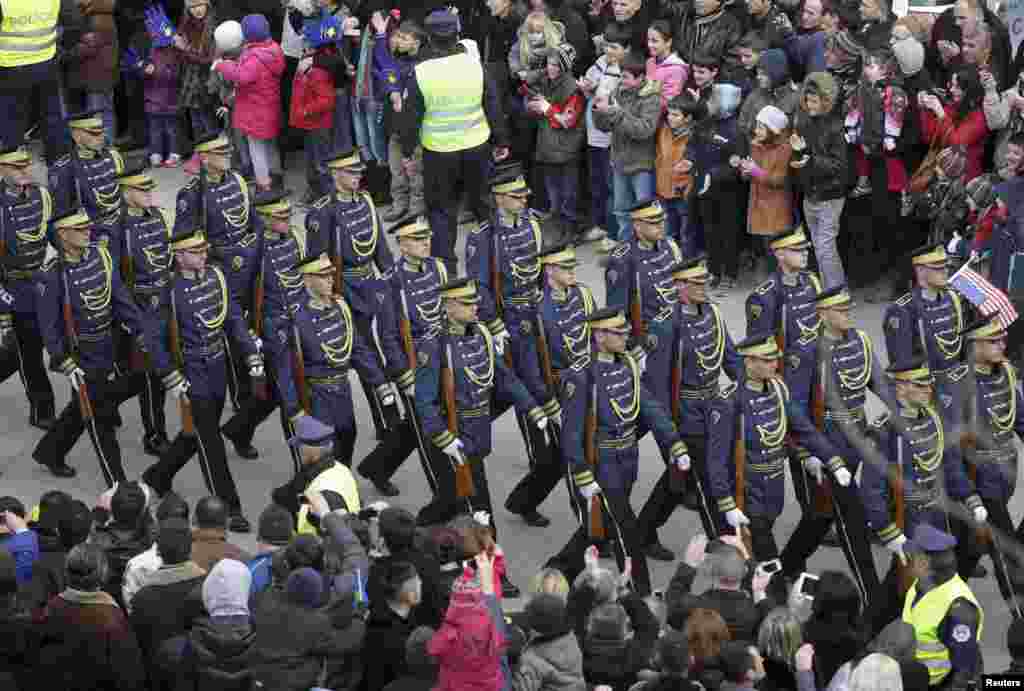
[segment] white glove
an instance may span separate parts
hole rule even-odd
[[[535,423],[538,430],[543,431],[545,430],[549,422],[549,418],[545,416],[538,419]]]
[[[688,454],[684,452],[678,456],[674,459],[676,466],[682,471],[688,471],[691,466],[691,460]]]
[[[366,507],[375,511],[379,514],[389,507],[389,503],[382,501],[377,501]]]
[[[457,438],[441,449],[443,453],[461,462],[463,453],[464,444]]]
[[[389,384],[387,384],[387,392],[380,395],[381,406],[390,406],[395,405],[396,401],[395,395],[392,386]]]
[[[824,477],[823,472],[823,465],[821,460],[815,456],[811,456],[804,460],[804,467],[807,473],[811,475],[819,485],[823,482]]]
[[[958,232],[954,232],[953,236],[947,245],[946,251],[950,253],[956,253],[959,246],[962,241],[962,236]]]
[[[186,379],[184,379],[169,390],[168,393],[179,399],[183,399],[187,397],[187,394],[190,388],[190,382]]]
[[[592,482],[580,487],[579,490],[580,494],[589,502],[593,497],[601,493],[601,488],[596,482]]]
[[[978,506],[973,509],[973,513],[974,521],[978,523],[983,523],[987,521],[988,515],[987,509],[983,506]]]
[[[263,365],[256,365],[251,368],[249,373],[251,377],[256,378],[260,378],[264,377],[265,371]]]
[[[644,351],[637,360],[638,367],[641,374],[645,373],[646,369],[647,354]]]
[[[415,394],[415,383],[414,381],[405,386],[401,388],[403,394],[410,398],[414,398]]]
[[[903,548],[908,541],[905,535],[901,534],[883,546],[891,552],[899,559],[902,564],[907,564],[907,558]]]
[[[7,326],[0,328],[0,348],[5,347],[8,343],[13,343],[15,332],[13,326]]]
[[[67,375],[70,381],[72,388],[76,391],[78,391],[81,385],[85,384],[85,373],[79,366],[75,366],[71,372]]]
[[[726,520],[729,525],[738,530],[743,525],[749,525],[750,521],[748,517],[743,512],[738,509],[733,509],[726,512]]]
[[[841,487],[848,487],[850,484],[852,479],[852,475],[848,469],[844,467],[835,471],[835,479]]]
[[[710,188],[711,180],[710,174],[706,174],[704,177],[702,186],[698,193],[698,196],[702,196],[706,194]]]
[[[256,351],[259,353],[263,353],[263,340],[258,336],[254,335],[252,336]]]
[[[507,329],[502,329],[499,333],[494,336],[493,340],[495,347],[495,349],[499,355],[504,356],[506,346],[510,335]]]
[[[490,526],[491,522],[491,517],[489,513],[485,511],[477,511],[473,513],[473,517],[474,521],[480,525],[485,526]]]

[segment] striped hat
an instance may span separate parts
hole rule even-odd
[[[568,74],[572,72],[572,68],[577,56],[575,48],[570,43],[563,43],[549,49],[547,56],[549,60],[555,60],[560,67],[563,74]]]

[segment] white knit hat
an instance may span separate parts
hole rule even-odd
[[[762,108],[757,115],[756,121],[762,124],[777,134],[785,130],[789,124],[789,119],[785,113],[777,107],[772,105],[769,105]]]
[[[243,31],[240,23],[236,21],[226,21],[215,27],[214,36],[217,47],[221,53],[228,53],[236,51],[242,46],[243,40]]]

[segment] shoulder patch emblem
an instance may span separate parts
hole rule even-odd
[[[710,419],[712,425],[717,425],[721,420],[722,414],[716,410],[711,412]]]
[[[625,242],[619,242],[611,251],[609,255],[615,258],[621,258],[625,257],[628,253],[630,248],[629,244]]]
[[[466,247],[466,253],[467,261],[471,259],[475,256],[477,248],[476,244],[472,244]]]
[[[528,321],[523,321],[520,328],[522,333],[525,335],[530,335],[532,328],[532,324]]]
[[[46,287],[46,283],[42,281],[37,283],[37,288],[38,292],[41,297],[45,295]]]
[[[953,399],[952,395],[948,394],[939,394],[938,397],[942,404],[943,408],[947,408],[951,407]]]
[[[616,284],[618,279],[618,272],[613,269],[607,271],[606,275],[606,279],[609,284],[612,285]]]
[[[310,231],[315,233],[319,232],[320,224],[319,219],[314,218],[309,221],[308,227]]]
[[[749,305],[749,315],[751,320],[755,320],[759,319],[763,312],[763,306],[759,303],[753,303]]]
[[[417,360],[418,366],[422,367],[427,365],[429,361],[429,356],[426,352],[420,351],[417,354]]]
[[[961,643],[965,643],[971,638],[972,632],[970,627],[965,624],[960,624],[953,628],[952,636],[955,641]]]
[[[799,356],[794,354],[789,356],[787,360],[789,365],[792,370],[798,370],[800,366],[801,361]]]
[[[286,344],[288,336],[286,329],[278,329],[278,337],[279,341],[282,345]]]
[[[243,258],[240,256],[235,256],[231,262],[232,268],[235,272],[239,272],[243,268],[244,262]]]
[[[575,383],[571,381],[567,381],[564,387],[564,396],[567,400],[572,398],[575,392],[576,388]]]
[[[159,307],[160,299],[159,295],[152,295],[150,299],[151,308],[155,310]]]
[[[900,319],[896,316],[892,316],[887,320],[886,324],[889,329],[894,330],[898,330],[900,326]]]
[[[185,212],[188,210],[189,206],[188,200],[185,198],[181,198],[178,202],[178,212]]]
[[[385,293],[378,293],[377,296],[378,301],[382,306],[384,303],[385,297]]]
[[[650,333],[647,337],[646,341],[647,351],[652,352],[656,350],[658,346],[658,338],[656,334]]]
[[[767,293],[774,288],[775,284],[775,279],[769,279],[756,288],[756,293],[763,295]]]

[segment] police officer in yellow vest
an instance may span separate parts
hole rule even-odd
[[[983,631],[984,611],[967,583],[957,575],[956,538],[926,523],[920,523],[917,528],[912,541],[903,549],[912,555],[918,578],[907,592],[902,618],[914,628],[917,645],[915,657],[929,669],[929,687],[963,691],[981,672],[979,641]]]
[[[431,255],[445,260],[450,275],[457,275],[455,251],[460,190],[464,192],[478,220],[484,220],[489,216],[482,193],[484,182],[490,179],[490,157],[499,162],[508,156],[507,133],[498,90],[479,60],[469,55],[458,42],[459,20],[450,10],[436,10],[427,17],[425,25],[431,39],[423,61],[417,64],[407,86],[397,124],[403,159],[401,164],[408,169],[416,165],[413,158],[417,145],[422,144],[424,193],[433,232]]]
[[[46,162],[51,163],[66,149],[63,124],[61,120],[56,56],[60,0],[4,0],[0,9],[0,111],[4,115],[0,122],[0,144],[9,147],[21,146],[33,112],[39,112],[43,117]]]

